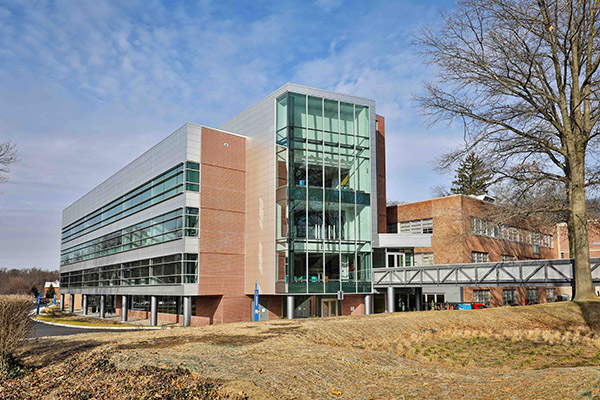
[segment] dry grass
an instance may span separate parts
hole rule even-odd
[[[173,330],[81,335],[33,340],[21,350],[20,356],[41,375],[63,377],[53,383],[52,390],[57,398],[77,398],[67,396],[72,379],[87,393],[97,397],[107,388],[98,384],[97,377],[87,367],[102,355],[117,375],[134,375],[139,371],[185,371],[186,380],[216,385],[218,395],[243,393],[250,398],[294,399],[317,398],[353,399],[422,398],[536,399],[590,398],[600,394],[600,335],[600,303],[581,303],[566,302],[545,305],[468,311],[429,312],[256,323],[243,323]],[[132,398],[127,393],[133,383],[122,382],[111,387],[111,398]],[[71,358],[77,361],[81,374],[63,374]],[[15,380],[2,391],[15,394],[22,384]],[[42,390],[50,384],[32,379],[31,387]],[[110,378],[99,380],[110,386]],[[25,394],[11,398],[28,398]]]
[[[4,377],[9,377],[20,371],[20,366],[13,357],[13,352],[23,341],[28,334],[31,328],[31,322],[29,314],[34,304],[32,297],[24,295],[0,295],[0,380]]]

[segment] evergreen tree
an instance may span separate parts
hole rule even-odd
[[[473,153],[469,153],[456,170],[457,174],[455,179],[452,183],[451,192],[454,194],[473,195],[477,196],[486,194],[491,183],[492,174],[490,172],[483,161]]]
[[[46,291],[46,298],[51,299],[53,298],[55,294],[55,290],[52,284],[50,284],[50,285]]]
[[[33,285],[30,291],[33,295],[35,297],[37,297],[39,294],[39,290],[38,290],[36,285]]]

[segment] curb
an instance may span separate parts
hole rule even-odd
[[[86,326],[67,324],[44,321],[34,318],[32,318],[33,321],[49,325],[64,327],[80,329],[97,330],[122,330],[126,331],[139,330],[153,330],[172,329],[172,327],[151,327],[141,326],[137,327],[133,326],[117,326],[113,327],[109,326]]]

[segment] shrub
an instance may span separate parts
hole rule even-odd
[[[11,377],[20,367],[15,359],[13,355],[14,350],[20,345],[30,332],[32,322],[29,315],[33,308],[34,302],[30,296],[22,295],[0,295],[0,377]]]

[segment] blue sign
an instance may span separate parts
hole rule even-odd
[[[259,292],[257,284],[257,282],[255,282],[254,301],[254,321],[258,321],[259,319]]]
[[[40,311],[40,295],[38,295],[37,298],[37,307],[36,314],[39,315]]]
[[[54,294],[53,301],[53,305],[56,305],[56,294]]]

